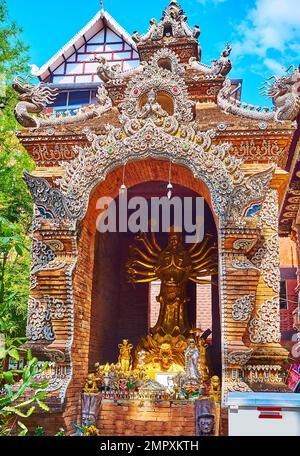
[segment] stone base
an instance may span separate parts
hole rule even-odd
[[[104,399],[101,403],[99,417],[97,425],[102,435],[129,436],[196,436],[195,403],[190,401],[164,401],[160,402],[141,400],[122,400],[116,401]],[[220,424],[218,419],[216,425],[216,435],[219,435]]]
[[[253,346],[254,347],[250,346],[250,348],[253,348],[253,352],[247,364],[252,364],[281,365],[288,360],[289,352],[278,343],[271,343],[269,344],[265,344]]]

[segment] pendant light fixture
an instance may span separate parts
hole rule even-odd
[[[170,158],[169,165],[169,181],[167,187],[167,198],[170,200],[172,196],[173,184],[172,186],[171,179],[171,174],[172,168],[171,170],[172,164],[171,160]]]
[[[123,168],[122,183],[121,188],[120,186],[121,193],[124,193],[127,189],[125,183],[125,175],[126,167],[126,163],[124,163]]]

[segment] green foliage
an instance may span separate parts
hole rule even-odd
[[[0,117],[0,310],[0,330],[6,334],[17,335],[24,335],[28,296],[30,244],[29,234],[31,221],[32,209],[31,197],[22,178],[23,168],[31,171],[34,167],[33,162],[16,138],[15,133],[17,126],[13,113],[13,109],[17,101],[17,96],[11,86],[14,76],[28,72],[28,63],[27,48],[20,39],[21,30],[14,22],[10,21],[5,0],[0,0],[0,92],[1,90],[1,83],[5,85],[5,106]]]
[[[43,427],[41,426],[37,426],[34,432],[34,435],[37,436],[45,436],[45,431]]]
[[[32,204],[30,195],[22,178],[24,168],[30,171],[34,168],[33,162],[18,141],[15,134],[15,130],[18,126],[13,114],[13,110],[17,100],[17,95],[11,87],[14,76],[28,72],[28,64],[27,47],[21,42],[20,35],[21,29],[9,18],[6,1],[0,0],[0,387],[3,388],[4,394],[0,394],[0,435],[15,433],[25,435],[29,432],[23,421],[33,413],[36,407],[46,412],[48,408],[44,401],[46,394],[44,390],[49,382],[38,381],[36,376],[43,373],[47,367],[47,363],[40,364],[30,351],[26,352],[19,347],[26,339],[15,336],[24,335],[29,285],[29,257],[30,241],[29,237],[32,212]],[[9,356],[19,362],[21,352],[27,357],[24,368],[7,371],[5,367]],[[3,344],[3,334],[5,337],[5,344]]]
[[[49,411],[48,406],[43,402],[46,397],[46,393],[45,389],[48,385],[48,381],[37,381],[36,376],[41,374],[48,368],[48,363],[39,364],[37,358],[33,357],[31,352],[18,348],[23,341],[18,338],[16,339],[7,339],[6,342],[7,347],[1,351],[0,362],[0,385],[3,384],[4,395],[0,395],[0,435],[8,435],[15,431],[22,436],[27,435],[28,430],[23,420],[31,416],[37,407],[45,412]],[[20,358],[20,354],[26,355],[26,363],[22,369],[5,370],[5,360],[9,356],[18,361]]]
[[[14,91],[11,87],[13,77],[19,74],[28,72],[28,47],[24,45],[20,37],[22,30],[15,22],[10,20],[9,17],[6,0],[0,0],[0,67],[1,85],[6,85],[6,91],[4,100],[5,106],[4,111],[4,115],[0,121],[0,131],[8,131],[15,128],[17,124],[13,115],[13,108],[16,102],[16,95]]]
[[[0,72],[5,74],[9,77],[20,72],[24,71],[24,66],[27,64],[28,58],[26,54],[28,47],[24,46],[20,38],[21,30],[14,21],[10,21],[7,8],[7,2],[4,0],[0,0],[0,21],[1,25],[0,32]]]

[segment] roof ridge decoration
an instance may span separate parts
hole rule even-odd
[[[260,90],[262,94],[273,100],[274,107],[272,108],[257,106],[245,103],[232,97],[231,79],[225,79],[222,89],[219,92],[217,98],[217,104],[225,113],[229,113],[256,120],[281,122],[286,121],[294,121],[299,113],[300,107],[300,70],[292,65],[286,71],[287,75],[279,77],[275,76],[268,78]],[[292,67],[292,73],[290,71]]]
[[[144,35],[140,35],[137,31],[134,32],[132,38],[137,44],[149,41],[159,41],[166,37],[169,39],[189,38],[196,41],[200,35],[200,30],[198,26],[195,26],[193,31],[189,26],[187,22],[187,17],[177,0],[172,0],[163,12],[162,18],[159,22],[153,18],[150,21],[150,26],[148,30]]]
[[[143,72],[144,67],[146,64],[146,62],[141,62],[139,66],[123,71],[122,72],[121,65],[117,63],[110,65],[105,57],[101,56],[102,57],[96,57],[95,60],[99,64],[97,68],[96,72],[99,78],[105,83],[111,83],[114,85],[118,85],[123,83],[126,78],[133,76],[138,73]]]
[[[222,52],[219,59],[212,59],[212,65],[210,66],[199,62],[195,57],[191,57],[189,61],[189,67],[192,69],[204,74],[209,78],[215,79],[219,76],[226,77],[229,72],[231,71],[232,67],[232,63],[229,57],[232,50],[231,46],[228,42],[225,48]]]
[[[61,113],[57,116],[54,114],[42,116],[34,116],[33,114],[40,115],[46,106],[54,101],[58,93],[58,89],[51,88],[42,84],[34,85],[29,82],[29,78],[23,78],[19,76],[14,79],[13,86],[14,90],[18,93],[19,101],[14,110],[16,120],[23,126],[29,128],[38,128],[57,125],[69,124],[87,120],[96,117],[100,116],[112,108],[112,101],[108,95],[107,91],[104,86],[99,86],[96,97],[98,100],[98,104],[78,109],[74,117],[67,112],[65,116]]]

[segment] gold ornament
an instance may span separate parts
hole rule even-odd
[[[160,304],[160,310],[158,320],[155,326],[151,330],[153,337],[161,342],[165,335],[174,337],[183,336],[183,338],[188,338],[191,330],[187,315],[187,304],[189,300],[187,293],[187,284],[188,280],[198,283],[211,283],[211,281],[202,278],[216,274],[217,263],[215,246],[206,249],[210,236],[207,236],[198,249],[198,243],[195,244],[188,250],[182,246],[182,234],[171,229],[168,235],[168,245],[163,251],[159,245],[153,232],[151,234],[151,242],[144,233],[139,235],[135,239],[142,242],[146,252],[135,246],[130,247],[132,255],[127,264],[127,271],[130,283],[141,283],[150,282],[160,279],[161,283],[160,292],[157,299]]]
[[[94,373],[89,373],[87,377],[86,382],[84,388],[84,393],[95,394],[99,392],[99,390],[97,384],[97,379]]]
[[[207,383],[209,380],[210,376],[209,369],[207,365],[206,354],[206,350],[208,346],[208,345],[203,339],[199,338],[198,341],[199,355],[199,369],[201,377],[203,383]]]
[[[121,342],[118,346],[119,350],[119,354],[118,361],[119,367],[122,372],[127,372],[131,370],[131,365],[132,361],[131,352],[133,345],[129,343],[128,339],[123,339],[122,344]]]
[[[212,376],[211,381],[209,395],[212,398],[217,402],[220,402],[221,400],[221,388],[220,381],[219,377],[215,375],[216,376]]]

